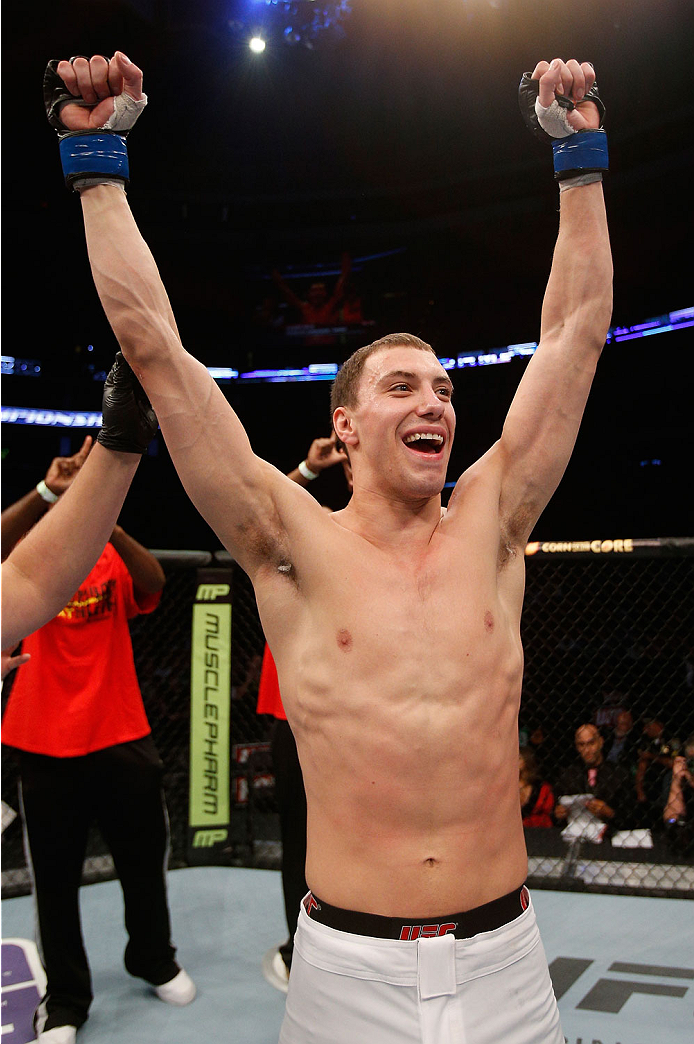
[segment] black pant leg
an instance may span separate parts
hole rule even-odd
[[[277,719],[274,725],[271,742],[275,779],[276,798],[279,810],[282,851],[282,881],[286,919],[289,933],[288,941],[279,949],[287,966],[291,965],[294,935],[296,930],[300,903],[308,890],[305,878],[307,814],[306,798],[302,773],[294,737],[287,720]]]
[[[162,785],[162,764],[151,735],[143,739],[111,747],[98,753],[98,791],[97,822],[112,853],[124,896],[125,924],[129,938],[124,959],[127,971],[156,985],[168,982],[179,970],[171,940],[170,918],[166,890],[166,876],[169,848],[169,825]]]
[[[89,827],[92,817],[87,757],[59,758],[21,752],[19,765],[21,801],[27,859],[32,877],[37,916],[38,947],[47,977],[46,993],[38,1009],[36,1018],[38,1030],[66,1024],[78,1027],[85,1023],[93,996],[90,973],[81,930],[79,906],[79,890]]]

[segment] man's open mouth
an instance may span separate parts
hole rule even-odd
[[[403,441],[408,448],[419,453],[427,455],[437,455],[442,448],[445,441],[443,435],[437,433],[427,432],[415,432],[405,437]]]

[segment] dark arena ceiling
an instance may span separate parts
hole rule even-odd
[[[489,311],[519,315],[526,287],[533,290],[528,319],[537,320],[536,285],[542,288],[554,231],[554,195],[549,158],[528,134],[517,112],[516,89],[520,74],[541,58],[574,56],[594,63],[606,105],[612,167],[608,190],[617,261],[615,316],[629,322],[631,303],[646,314],[685,305],[684,241],[690,229],[689,183],[692,166],[690,61],[694,43],[694,4],[689,0],[587,0],[579,6],[530,0],[331,0],[324,9],[345,7],[340,34],[329,29],[305,43],[287,44],[282,0],[65,0],[4,6],[5,129],[11,120],[23,139],[22,161],[6,140],[5,186],[11,181],[12,213],[33,203],[70,210],[61,188],[55,143],[43,120],[40,85],[46,58],[124,50],[144,71],[150,106],[131,138],[132,199],[149,238],[161,241],[168,259],[193,277],[222,280],[236,268],[336,261],[344,249],[358,255],[405,248],[423,283],[444,287],[471,322],[489,322]],[[269,44],[260,56],[246,46],[254,24],[262,25]],[[321,7],[319,0],[292,4],[299,23],[302,9]]]
[[[84,345],[93,343],[96,371],[109,366],[115,346],[91,283],[77,201],[63,186],[54,134],[45,121],[40,83],[47,59],[123,51],[143,69],[149,105],[130,137],[131,205],[162,271],[187,348],[209,365],[279,364],[248,336],[248,308],[268,291],[272,270],[333,278],[344,251],[352,255],[361,292],[387,329],[408,329],[430,340],[440,355],[535,340],[557,224],[557,197],[549,153],[528,134],[517,108],[517,81],[541,59],[574,57],[594,63],[607,112],[611,168],[605,184],[615,264],[614,323],[632,324],[692,305],[692,171],[694,4],[691,0],[585,0],[579,6],[541,0],[168,0],[42,0],[3,8],[5,304],[3,353],[42,359],[46,381],[5,381],[4,402],[98,410],[100,387],[81,365]],[[657,427],[644,385],[644,351],[636,364],[626,350],[620,357],[627,398],[638,384],[640,411],[630,424]],[[667,367],[677,388],[687,379],[671,355],[692,344],[691,331],[653,339],[655,367]],[[254,30],[267,40],[262,55],[247,47]],[[294,348],[283,364],[304,365]],[[317,32],[317,12],[331,24]]]

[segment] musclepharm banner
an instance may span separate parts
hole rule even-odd
[[[189,811],[188,856],[191,864],[212,864],[228,861],[221,855],[229,846],[230,806],[230,719],[231,687],[231,572],[227,569],[200,569],[197,573],[197,583],[192,613]]]

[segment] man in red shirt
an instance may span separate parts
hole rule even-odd
[[[169,834],[162,784],[162,764],[152,738],[136,676],[128,620],[156,609],[166,577],[153,555],[117,525],[98,561],[62,612],[24,640],[23,651],[31,657],[16,675],[3,722],[3,742],[19,751],[20,796],[27,850],[36,899],[40,948],[47,975],[47,991],[34,1017],[38,1038],[44,1044],[73,1044],[77,1028],[86,1020],[92,997],[89,967],[81,935],[78,894],[89,828],[95,820],[111,851],[124,894],[125,923],[129,938],[125,953],[125,969],[151,983],[160,999],[182,1006],[195,998],[195,985],[174,959],[165,881]],[[42,484],[2,514],[3,554],[48,508],[45,491],[55,498],[66,490],[86,458],[83,452],[53,461]]]

